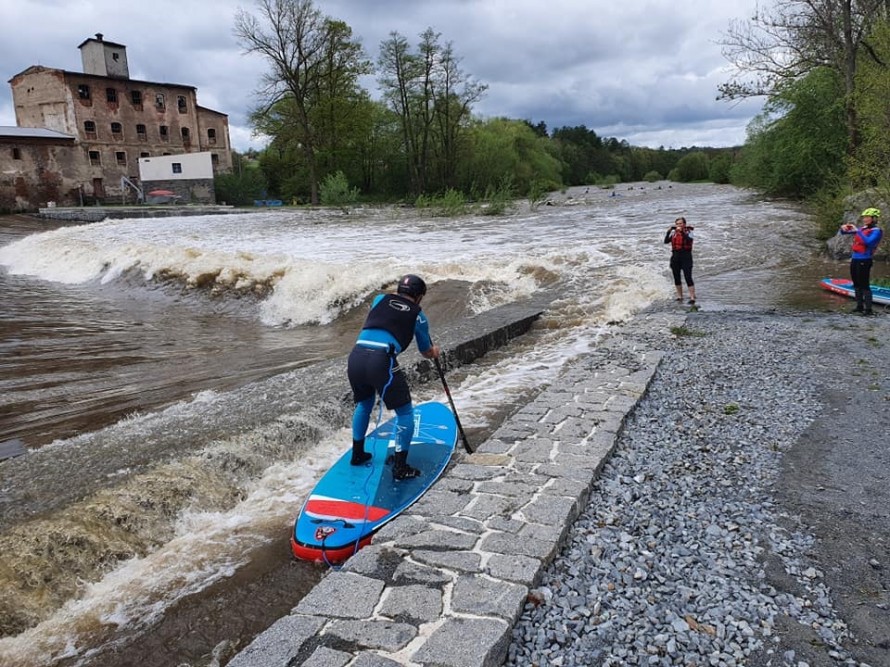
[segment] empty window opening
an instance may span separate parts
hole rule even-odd
[[[140,155],[141,158],[146,158],[150,157],[150,153],[148,152],[141,152]]]
[[[122,134],[123,130],[122,128],[122,124],[118,122],[111,122],[111,131],[113,135],[119,139]]]
[[[162,141],[167,141],[169,140],[168,133],[168,127],[165,125],[161,125],[159,128],[159,132],[161,140]]]
[[[127,161],[126,152],[120,151],[121,152],[116,152],[116,160],[119,165],[126,165]]]
[[[213,128],[209,128],[207,131],[208,138],[208,142],[211,144],[215,144],[216,142],[216,130]]]
[[[165,96],[161,93],[157,93],[155,96],[155,105],[157,109],[162,110],[165,108]]]
[[[13,147],[12,150],[12,159],[17,160],[21,160],[21,152],[19,148],[17,147]]]
[[[116,104],[118,100],[117,96],[117,92],[115,88],[108,87],[110,88],[106,88],[106,97],[108,102]]]
[[[181,135],[184,142],[188,142],[190,139],[190,135],[189,128],[185,127],[181,127]]]
[[[177,97],[177,105],[179,113],[186,113],[187,109],[186,97],[181,95]]]
[[[102,164],[101,163],[100,155],[99,151],[89,151],[89,156],[90,164],[94,166],[98,166]]]

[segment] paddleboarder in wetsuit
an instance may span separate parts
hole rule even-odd
[[[678,217],[673,225],[667,231],[664,238],[664,244],[671,244],[672,254],[671,252],[670,266],[674,280],[677,296],[675,301],[682,302],[683,298],[683,291],[681,281],[681,270],[689,291],[689,299],[688,303],[694,305],[696,300],[694,282],[692,276],[693,261],[692,252],[694,237],[693,233],[694,227],[688,226],[684,217]]]
[[[873,315],[873,297],[870,285],[870,272],[872,267],[874,251],[881,240],[883,232],[877,225],[880,214],[880,210],[876,208],[866,208],[861,215],[863,226],[857,229],[854,224],[845,224],[840,228],[839,233],[844,234],[854,234],[851,252],[850,274],[855,290],[856,306],[853,312],[868,316]]]
[[[418,477],[421,473],[406,462],[414,427],[413,406],[406,377],[398,364],[397,355],[406,349],[414,338],[422,356],[429,359],[439,358],[440,348],[431,342],[428,321],[419,304],[427,290],[425,282],[417,275],[407,274],[399,280],[396,294],[378,295],[374,300],[361,332],[349,357],[347,372],[355,404],[352,424],[353,440],[351,465],[361,465],[370,460],[372,455],[364,450],[364,442],[375,400],[375,394],[380,396],[387,408],[395,412],[397,428],[393,476],[397,480]]]

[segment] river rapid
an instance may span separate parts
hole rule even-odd
[[[322,575],[320,567],[288,560],[287,537],[294,515],[316,479],[350,442],[348,430],[320,422],[313,425],[318,435],[310,449],[259,447],[255,428],[216,434],[217,423],[196,424],[214,435],[186,457],[158,457],[136,475],[124,465],[126,444],[148,424],[174,424],[198,404],[210,414],[239,388],[250,387],[248,402],[280,391],[282,374],[347,354],[372,297],[406,271],[421,274],[431,287],[424,305],[435,337],[436,328],[546,290],[559,295],[530,333],[493,354],[451,372],[448,381],[463,425],[478,442],[535,390],[553,381],[567,362],[595,347],[612,323],[625,321],[654,301],[673,299],[664,233],[679,214],[695,227],[695,277],[700,309],[797,308],[811,310],[847,308],[850,304],[817,288],[821,276],[846,276],[846,264],[820,257],[811,220],[796,207],[727,185],[621,184],[614,190],[574,188],[533,209],[523,202],[510,215],[437,218],[409,209],[363,208],[350,211],[272,210],[231,215],[121,220],[57,227],[21,215],[0,220],[0,443],[17,440],[34,454],[72,457],[101,440],[103,463],[113,469],[101,491],[78,494],[78,468],[39,475],[14,489],[0,462],[0,664],[31,666],[216,665],[287,611]],[[39,512],[41,499],[63,490],[76,499]],[[440,387],[417,387],[414,400],[443,400]],[[206,463],[210,460],[240,460],[238,476]]]

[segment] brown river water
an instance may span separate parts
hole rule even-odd
[[[77,467],[24,480],[14,474],[15,459],[0,464],[0,665],[105,666],[223,665],[232,652],[290,610],[324,573],[319,566],[291,561],[286,543],[291,521],[313,483],[347,443],[347,432],[319,424],[318,444],[305,451],[257,450],[256,429],[223,428],[210,417],[191,417],[196,406],[214,407],[246,387],[245,401],[263,401],[282,374],[348,353],[370,297],[402,272],[421,272],[433,287],[424,305],[434,328],[555,285],[561,295],[529,335],[453,374],[449,384],[471,439],[482,440],[537,387],[552,381],[566,362],[596,345],[608,322],[625,320],[650,303],[672,298],[663,233],[678,214],[696,227],[695,276],[701,309],[791,308],[816,311],[849,308],[849,303],[818,288],[822,276],[846,277],[846,263],[822,257],[806,215],[788,203],[768,201],[730,186],[660,184],[620,185],[614,192],[577,189],[553,197],[553,204],[502,216],[437,219],[402,210],[372,209],[350,213],[299,210],[57,226],[26,216],[0,217],[0,443],[18,441],[36,457],[69,456]],[[158,455],[137,474],[127,468],[125,449],[149,424],[176,430],[186,423],[214,435],[197,444],[193,457]],[[97,448],[110,472],[100,492],[84,483],[96,461],[77,455]],[[235,481],[206,462],[211,458],[257,458]],[[439,390],[417,389],[415,400],[443,400]]]

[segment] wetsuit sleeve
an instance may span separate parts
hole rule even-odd
[[[422,310],[418,315],[415,325],[415,339],[420,353],[423,353],[427,351],[432,347],[432,343],[429,331],[429,322]]]
[[[666,233],[664,239],[664,244],[667,244],[671,242],[671,238],[673,234],[673,230],[669,229]]]

